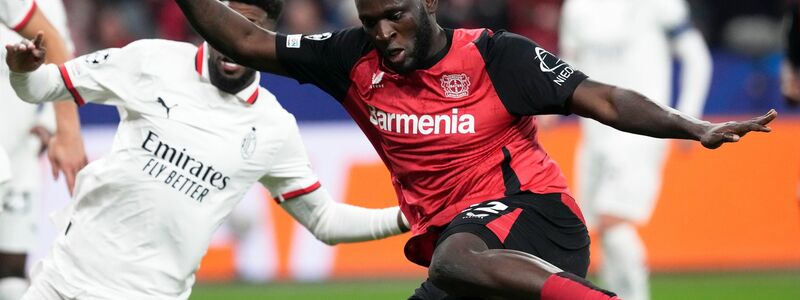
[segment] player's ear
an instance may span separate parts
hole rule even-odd
[[[438,8],[438,0],[422,0],[424,3],[426,10],[428,14],[431,14],[436,12]]]

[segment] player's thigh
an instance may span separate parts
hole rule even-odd
[[[573,200],[564,194],[542,194],[525,193],[474,205],[461,213],[444,229],[437,244],[437,249],[449,237],[459,233],[468,233],[480,238],[488,249],[507,249],[521,251],[536,256],[561,269],[584,277],[588,269],[589,259],[589,240],[588,231],[578,212]],[[458,255],[457,250],[449,249],[453,256]]]
[[[608,176],[603,185],[599,187],[592,203],[592,212],[596,215],[609,215],[636,222],[645,222],[651,215],[660,191],[666,150],[666,145],[662,143],[646,143],[641,152],[631,154],[627,157],[621,154],[617,154],[607,162],[612,170],[616,170],[613,175]]]

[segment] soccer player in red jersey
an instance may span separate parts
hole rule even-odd
[[[743,122],[711,123],[697,120],[672,109],[658,105],[635,92],[596,82],[528,39],[505,31],[445,29],[436,24],[437,0],[355,0],[362,27],[314,35],[282,35],[259,28],[215,0],[176,0],[196,29],[216,48],[241,64],[317,85],[339,101],[366,135],[390,171],[402,211],[412,224],[413,237],[405,245],[407,259],[429,268],[429,278],[410,299],[616,299],[612,293],[598,289],[583,279],[589,264],[589,238],[579,209],[570,195],[563,174],[537,141],[535,115],[572,113],[594,119],[621,130],[661,138],[693,139],[712,149],[737,140],[750,131],[770,132],[766,125],[777,116],[775,112]]]

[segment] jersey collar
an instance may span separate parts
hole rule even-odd
[[[209,58],[208,44],[205,42],[198,46],[197,52],[195,58],[195,70],[203,79],[210,82],[209,69],[207,65]],[[250,104],[254,104],[258,98],[260,85],[260,72],[256,72],[255,79],[251,84],[235,95],[239,99]]]

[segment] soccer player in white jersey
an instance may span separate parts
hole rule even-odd
[[[329,244],[376,239],[407,231],[407,223],[397,207],[382,209],[367,209],[334,202],[312,172],[293,116],[284,110],[270,93],[259,86],[259,73],[234,63],[206,44],[197,47],[185,43],[162,40],[140,40],[120,49],[103,50],[74,59],[62,65],[42,64],[41,35],[34,40],[7,46],[12,85],[21,98],[30,102],[54,101],[71,95],[77,103],[94,102],[118,107],[121,119],[110,154],[88,165],[79,173],[73,202],[63,214],[62,231],[50,254],[33,272],[31,287],[22,299],[188,299],[194,280],[194,274],[216,228],[222,223],[253,183],[262,183],[284,208],[319,239]],[[270,28],[281,9],[279,0],[238,0],[230,2],[230,6],[260,26]]]
[[[75,177],[78,171],[86,165],[87,160],[80,132],[80,125],[75,103],[69,101],[63,101],[53,104],[57,124],[55,133],[48,143],[48,157],[51,163],[53,176],[57,177],[59,172],[63,173],[70,193],[73,191]],[[51,63],[62,63],[69,59],[72,53],[67,48],[66,44],[59,35],[59,32],[45,16],[34,0],[0,0],[0,24],[12,29],[25,38],[33,39],[37,32],[42,31],[47,42],[47,61]],[[4,56],[5,52],[1,50],[0,57]],[[45,4],[49,7],[54,4]]]
[[[31,248],[36,238],[34,218],[39,199],[41,179],[38,157],[43,146],[47,146],[55,129],[53,108],[50,104],[40,107],[19,101],[8,82],[8,70],[4,63],[0,67],[0,95],[3,101],[0,113],[0,143],[9,155],[12,177],[4,191],[0,191],[0,270],[0,300],[18,300],[26,289],[25,268],[26,254]],[[14,1],[0,0],[0,19],[5,26],[0,26],[0,44],[19,42],[23,37],[32,38],[38,30],[47,31],[48,38],[53,38],[48,47],[52,51],[47,58],[53,62],[64,62],[73,50],[66,23],[66,14],[61,0]],[[78,132],[74,104],[66,102],[60,108],[62,129],[60,140],[70,141],[76,138],[75,156],[67,158],[76,162],[75,169],[85,164],[82,145]],[[70,156],[73,150],[65,152],[63,146],[56,145],[51,154],[55,161],[54,166],[61,165],[67,174],[68,182],[72,182],[74,174],[70,175],[68,162],[62,161],[57,157]],[[3,48],[0,56],[5,57],[5,52]]]
[[[701,34],[692,27],[687,6],[684,0],[567,0],[563,8],[560,38],[562,57],[597,80],[636,90],[664,105],[669,105],[671,97],[672,57],[677,57],[682,64],[678,110],[695,117],[701,115],[708,89],[711,73],[710,55]],[[581,118],[580,122],[583,138],[577,154],[577,182],[584,213],[601,237],[604,259],[600,274],[603,281],[623,299],[649,299],[648,276],[645,248],[636,230],[636,225],[646,222],[651,215],[660,188],[662,168],[666,157],[667,141],[621,132],[590,119]]]

